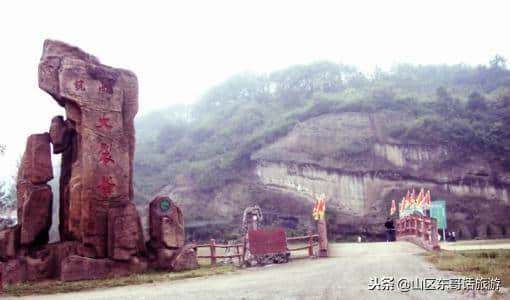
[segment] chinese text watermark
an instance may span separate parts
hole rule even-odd
[[[450,291],[454,290],[461,291],[498,291],[501,285],[501,281],[498,277],[490,278],[416,278],[412,279],[408,278],[380,277],[369,278],[371,279],[368,285],[368,290],[393,291],[408,292],[412,290],[417,290],[421,291],[430,290],[439,290]]]

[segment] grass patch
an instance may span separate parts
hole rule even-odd
[[[190,278],[203,277],[234,272],[237,270],[237,267],[232,265],[226,265],[214,268],[202,266],[198,269],[194,270],[179,272],[153,271],[149,271],[145,273],[137,274],[133,274],[128,276],[118,277],[102,280],[90,280],[71,282],[64,282],[57,280],[50,280],[39,282],[34,282],[18,284],[4,285],[4,295],[9,296],[22,296],[38,294],[48,294],[63,293],[87,290],[101,288],[108,288],[121,286],[160,282],[164,282]]]
[[[510,249],[498,249],[496,250],[484,250],[442,251],[438,253],[425,254],[426,259],[436,265],[438,269],[443,270],[457,272],[468,277],[482,277],[487,278],[496,277],[500,278],[502,287],[510,287]]]

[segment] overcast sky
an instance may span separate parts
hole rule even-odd
[[[330,1],[201,1],[156,1],[105,1],[3,1],[0,5],[0,80],[1,86],[0,143],[8,145],[6,156],[0,159],[0,175],[11,172],[15,161],[23,150],[27,135],[47,131],[52,117],[64,111],[37,86],[37,68],[44,40],[48,38],[61,40],[77,46],[96,56],[105,64],[132,70],[138,75],[140,114],[176,103],[191,103],[208,88],[224,80],[229,76],[242,71],[268,72],[291,65],[324,59],[356,65],[368,73],[376,66],[387,69],[395,62],[408,62],[420,64],[439,63],[455,64],[459,63],[478,64],[485,63],[497,53],[510,58],[510,8],[506,1]]]

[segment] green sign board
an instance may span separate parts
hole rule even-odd
[[[434,201],[431,201],[430,206],[430,216],[431,218],[435,218],[437,221],[437,225],[438,229],[446,229],[447,227],[446,212],[446,205],[444,200],[438,200]]]
[[[165,212],[169,210],[170,208],[170,200],[168,199],[162,199],[160,203],[160,207],[161,211]]]

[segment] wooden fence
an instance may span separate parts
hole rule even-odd
[[[198,255],[197,258],[210,258],[211,262],[211,266],[215,267],[217,263],[217,259],[228,258],[234,258],[238,257],[241,262],[243,255],[239,250],[240,246],[244,252],[244,244],[240,243],[241,244],[233,244],[229,245],[221,244],[217,244],[215,243],[215,239],[211,239],[209,244],[204,244],[198,245],[196,246],[196,250],[198,250],[198,248],[209,248],[210,250],[210,255],[208,256],[202,256]],[[216,248],[236,248],[238,254],[228,255],[216,255]]]
[[[240,265],[242,265],[244,261],[245,243],[231,244],[230,245],[224,244],[216,244],[215,239],[211,239],[209,244],[200,244],[195,246],[195,250],[198,254],[198,248],[208,248],[210,251],[210,255],[197,255],[197,258],[201,259],[205,259],[209,258],[211,266],[215,267],[217,264],[217,259],[232,258],[239,258]],[[288,251],[293,251],[308,250],[308,256],[311,257],[314,255],[313,248],[314,246],[318,246],[318,242],[314,242],[314,239],[318,239],[320,235],[309,233],[305,236],[289,237],[285,240],[287,240],[287,247],[289,242],[305,241],[307,244],[306,246],[294,248],[287,248]],[[217,255],[216,252],[217,248],[235,248],[237,254],[227,255]]]
[[[313,250],[313,246],[318,246],[318,242],[314,242],[314,239],[318,239],[320,235],[316,234],[315,235],[310,232],[309,231],[308,235],[304,236],[291,237],[287,238],[287,244],[289,244],[289,242],[304,241],[308,244],[307,245],[302,247],[294,248],[288,248],[287,250],[292,252],[293,251],[298,251],[308,249],[308,256],[311,257],[314,255]]]

